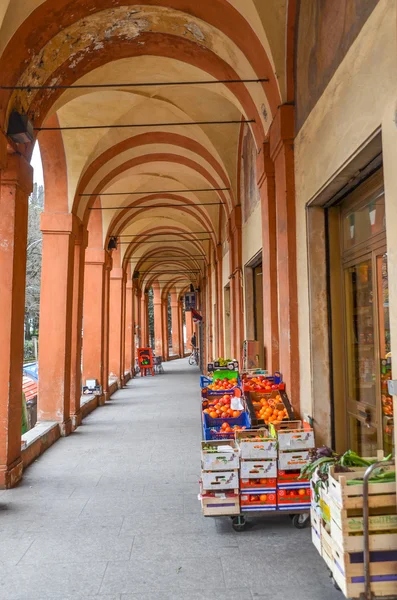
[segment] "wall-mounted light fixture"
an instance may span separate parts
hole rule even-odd
[[[108,243],[108,251],[112,250],[116,250],[117,248],[117,238],[113,237],[111,237]]]
[[[34,140],[34,134],[33,125],[29,119],[27,115],[22,115],[16,111],[12,111],[9,118],[7,134],[14,142],[23,144],[30,143]]]

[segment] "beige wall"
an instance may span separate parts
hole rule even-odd
[[[243,273],[244,271],[244,266],[254,258],[262,248],[261,212],[261,204],[258,203],[247,221],[242,225],[242,261]],[[245,317],[244,322],[244,339],[248,339],[247,330],[247,310],[251,310],[251,307],[247,308],[247,298],[246,300],[247,292],[246,285],[244,285],[243,292]]]
[[[370,17],[299,133],[295,141],[295,155],[297,222],[297,251],[301,396],[302,413],[312,414],[313,403],[311,385],[312,378],[310,349],[309,320],[307,233],[305,207],[336,175],[346,165],[365,142],[381,124],[388,124],[389,133],[387,142],[391,153],[390,166],[385,175],[386,195],[389,189],[393,189],[394,204],[397,196],[397,181],[388,182],[387,178],[396,179],[397,149],[395,134],[391,105],[397,97],[396,7],[394,1],[381,0]],[[397,290],[390,297],[396,299],[392,312],[392,328],[396,333],[393,337],[397,346]],[[387,217],[391,219],[396,210],[394,206]],[[397,271],[397,247],[394,254]],[[392,353],[396,362],[397,349]],[[393,243],[388,234],[389,246]]]

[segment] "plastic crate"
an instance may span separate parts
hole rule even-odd
[[[207,386],[201,387],[202,391],[202,396],[207,398],[214,397],[221,397],[226,394],[234,395],[237,389],[241,390],[241,383],[239,378],[238,381],[237,385],[230,389],[224,390],[213,390],[208,388]],[[212,380],[210,380],[208,385],[212,383]],[[200,376],[206,378],[204,379],[209,379],[204,376]],[[201,378],[200,381],[201,383]]]
[[[204,440],[219,440],[234,439],[234,432],[226,432],[222,431],[220,426],[212,426],[208,427],[204,424],[203,430],[204,432]],[[248,428],[250,427],[249,419],[247,413],[243,413],[239,416],[245,415],[244,416],[242,423],[237,425]],[[221,422],[224,422],[225,420],[220,419]],[[209,415],[205,415],[206,417]]]
[[[200,377],[200,386],[202,389],[205,388],[212,383],[212,379],[206,376],[202,375]]]
[[[231,427],[235,425],[248,427],[250,424],[249,418],[247,413],[243,411],[238,417],[228,418],[211,418],[207,413],[203,413],[204,425],[206,428],[215,426],[215,427],[219,426],[220,427],[224,422],[228,423]]]

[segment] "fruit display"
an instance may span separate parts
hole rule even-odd
[[[275,398],[269,398],[271,399],[262,398],[259,403],[254,403],[255,414],[258,419],[263,420],[266,425],[270,423],[277,424],[284,420],[288,420],[289,416],[287,410],[282,403],[281,397],[279,395]],[[276,408],[279,406],[283,406],[283,408]]]
[[[310,503],[310,487],[303,487],[298,489],[278,489],[278,505],[293,504],[305,504]]]
[[[257,479],[240,479],[240,488],[248,490],[250,489],[253,491],[263,489],[269,489],[275,491],[277,483],[277,478],[259,478]]]
[[[243,383],[243,387],[244,391],[249,392],[262,392],[269,393],[273,391],[280,390],[284,390],[284,383],[275,383],[267,377],[263,375],[259,375],[256,377],[250,378],[242,377]]]
[[[208,384],[208,389],[214,391],[222,391],[231,390],[237,386],[238,384],[238,379],[236,378],[229,379],[225,377],[225,378],[222,379],[218,378],[213,379],[213,384],[212,382],[209,386]]]
[[[228,358],[225,358],[219,357],[215,362],[219,364],[220,367],[226,367],[230,362],[231,364],[232,360]]]
[[[231,408],[232,396],[228,395],[223,396],[206,402],[206,406],[203,411],[204,413],[209,415],[213,419],[219,419],[236,418],[240,416],[242,412],[241,410],[235,410]]]
[[[240,495],[240,502],[242,507],[252,507],[255,511],[255,509],[260,509],[261,506],[269,508],[271,507],[274,511],[276,508],[276,493],[258,494],[253,494],[245,493]],[[244,510],[244,508],[241,509]]]

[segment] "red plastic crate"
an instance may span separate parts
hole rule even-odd
[[[308,487],[306,488],[300,488],[300,490],[304,490],[305,494],[299,494],[299,490],[293,489],[277,489],[277,501],[278,507],[287,507],[300,506],[304,508],[310,507],[310,488]]]
[[[241,511],[273,510],[276,510],[277,506],[277,494],[273,492],[269,493],[258,494],[254,494],[245,492],[240,492],[240,503]]]
[[[300,475],[300,469],[296,470],[286,471],[282,470],[278,470],[278,482],[281,483],[301,482],[302,484],[306,483],[310,483],[308,479],[299,479]]]
[[[240,489],[247,490],[247,494],[250,490],[253,493],[258,493],[264,490],[263,493],[266,493],[266,490],[275,490],[277,486],[277,479],[273,478],[264,478],[260,479],[240,479]]]

